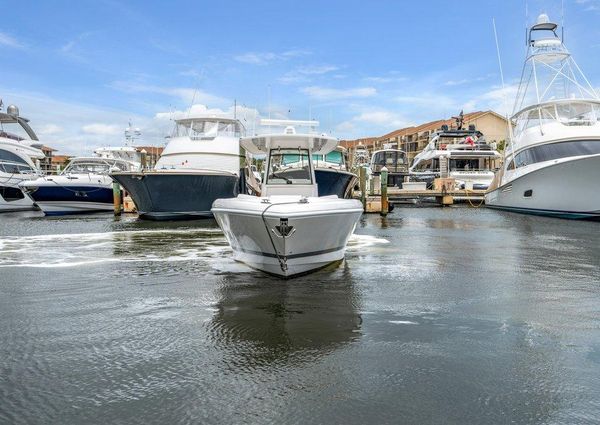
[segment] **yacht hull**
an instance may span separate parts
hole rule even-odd
[[[51,180],[42,179],[42,181],[31,181],[22,183],[21,186],[27,194],[44,213],[46,215],[63,215],[92,212],[113,211],[113,198],[112,187],[105,184],[101,186],[87,185],[69,185],[64,183],[56,183]]]
[[[269,198],[274,203],[263,203],[260,198],[244,202],[245,195],[234,199],[220,199],[215,202],[212,210],[217,220],[233,250],[234,259],[264,272],[286,278],[308,273],[343,259],[347,242],[354,230],[357,222],[362,214],[362,206],[359,201],[334,198],[309,198],[307,203],[298,202],[300,197],[281,197],[288,199],[274,201]]]
[[[34,204],[30,199],[26,197],[22,199],[11,200],[7,200],[0,195],[0,212],[8,212],[23,211],[27,211],[36,209]]]
[[[487,207],[522,213],[573,219],[600,219],[600,189],[598,185],[600,178],[600,154],[587,157],[574,159],[553,164],[526,174],[489,192],[484,196]],[[531,196],[525,196],[527,191],[531,191]]]
[[[219,198],[231,198],[238,195],[238,185],[239,177],[233,174],[226,173],[220,174],[215,173],[154,171],[148,172],[115,173],[110,176],[122,185],[134,201],[140,218],[152,220],[180,220],[206,218],[212,218],[211,207],[214,201]]]
[[[315,170],[315,177],[318,187],[318,196],[325,196],[336,195],[340,198],[350,199],[352,192],[352,190],[358,179],[355,174],[345,171],[333,169],[317,168]]]

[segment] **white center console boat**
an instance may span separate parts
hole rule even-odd
[[[341,199],[336,196],[319,197],[314,171],[313,154],[324,155],[334,150],[338,139],[313,133],[297,134],[294,126],[307,126],[312,129],[319,123],[312,121],[263,120],[262,126],[284,126],[285,132],[277,134],[270,134],[241,138],[241,146],[254,155],[267,154],[265,174],[260,197],[241,195],[228,199],[218,199],[213,203],[212,212],[234,251],[234,258],[254,268],[283,277],[288,277],[309,272],[343,259],[347,241],[353,232],[362,212],[362,205],[358,200]]]

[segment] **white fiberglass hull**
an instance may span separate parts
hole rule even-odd
[[[340,199],[336,197],[306,198],[306,202],[300,202],[300,196],[270,196],[268,204],[260,198],[241,195],[236,198],[216,200],[211,210],[234,251],[234,259],[262,271],[284,277],[307,273],[343,259],[347,242],[352,233],[362,213],[362,204],[356,200]]]
[[[0,196],[0,212],[26,211],[35,209],[35,205],[30,199],[26,197],[22,199],[12,200],[6,200]]]
[[[488,207],[524,213],[575,219],[600,219],[600,154],[586,157],[559,161],[552,164],[523,175],[485,194],[485,202]]]

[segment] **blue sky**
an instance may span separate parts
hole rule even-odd
[[[144,143],[161,145],[173,124],[168,119],[193,104],[228,111],[237,98],[241,117],[266,116],[306,119],[310,116],[321,121],[321,130],[342,138],[377,136],[407,125],[449,116],[461,110],[494,109],[502,113],[503,101],[491,18],[496,20],[509,99],[513,95],[524,57],[525,0],[520,0],[326,1],[184,1],[162,2],[138,1],[56,1],[48,2],[13,2],[3,8],[0,26],[0,53],[2,60],[0,95],[6,105],[16,103],[45,143],[58,148],[63,153],[80,154],[102,145],[122,144],[122,133],[129,120],[142,129]],[[600,51],[600,0],[565,0],[566,44],[594,86],[600,86],[598,55]],[[530,22],[543,10],[559,21],[561,12],[561,0],[528,0]]]

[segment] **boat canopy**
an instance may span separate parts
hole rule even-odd
[[[339,139],[322,134],[310,133],[296,133],[295,125],[313,128],[319,125],[317,121],[268,120],[261,120],[261,126],[281,126],[286,127],[282,133],[265,134],[257,136],[241,138],[240,142],[242,147],[252,154],[266,154],[273,149],[309,149],[313,154],[324,155],[336,149]]]

